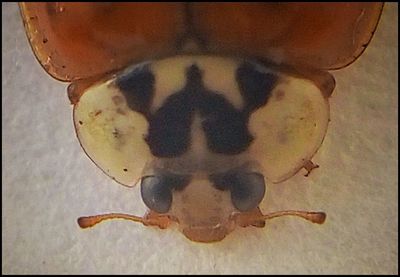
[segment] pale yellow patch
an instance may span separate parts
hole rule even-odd
[[[327,100],[323,97],[322,93],[314,83],[309,80],[283,76],[272,92],[273,96],[269,100],[266,106],[259,109],[253,113],[250,119],[250,131],[255,136],[255,140],[250,148],[251,155],[257,159],[263,167],[265,176],[274,182],[280,182],[290,177],[303,167],[305,161],[311,159],[321,144],[327,130],[329,115],[329,105]]]
[[[140,114],[129,109],[121,92],[111,84],[112,80],[105,83],[91,87],[84,93],[75,107],[74,116],[74,120],[78,137],[82,146],[91,159],[105,172],[122,184],[130,186],[134,185],[141,176],[144,165],[151,157],[150,151],[144,139],[148,126],[146,119]]]

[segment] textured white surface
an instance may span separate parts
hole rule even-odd
[[[300,173],[286,182],[268,187],[266,197],[261,207],[265,212],[283,209],[300,209],[323,210],[329,215],[324,225],[311,224],[303,220],[288,217],[270,221],[264,229],[238,229],[221,242],[212,244],[191,243],[175,230],[159,230],[120,220],[107,222],[88,230],[81,230],[75,222],[78,216],[114,211],[141,214],[145,211],[136,188],[130,190],[116,184],[106,176],[86,157],[74,135],[71,110],[65,89],[66,85],[51,79],[37,63],[28,45],[16,5],[2,3],[2,56],[3,60],[2,77],[2,160],[3,164],[2,183],[2,273],[9,273],[213,273],[266,273],[310,273],[314,274],[327,273],[398,273],[398,72],[398,21],[397,4],[387,4],[373,41],[362,57],[348,68],[335,72],[337,87],[331,99],[331,123],[322,147],[313,160],[321,166],[306,179]]]

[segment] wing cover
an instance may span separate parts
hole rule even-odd
[[[166,55],[173,55],[176,51],[176,42],[184,31],[184,19],[183,4],[175,3],[117,3],[107,2],[103,3],[91,2],[78,3],[62,2],[21,3],[20,8],[27,34],[34,53],[45,70],[55,78],[64,81],[69,81],[91,77],[149,58]]]

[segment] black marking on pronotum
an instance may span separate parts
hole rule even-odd
[[[127,102],[129,108],[145,115],[147,115],[154,95],[154,88],[155,78],[148,65],[143,65],[145,66],[137,67],[123,74],[116,79],[116,84],[124,95]]]
[[[191,126],[194,114],[194,108],[191,102],[192,102],[194,97],[186,87],[181,91],[167,98],[164,103],[149,119],[149,126],[148,133],[146,140],[150,148],[153,155],[161,157],[173,157],[181,155],[186,152],[190,145]]]
[[[247,126],[248,116],[244,113],[237,109],[221,95],[217,92],[209,90],[203,86],[202,74],[198,66],[194,64],[187,69],[186,76],[186,84],[184,88],[176,93],[167,98],[162,107],[151,116],[149,122],[149,129],[147,141],[154,155],[164,157],[172,157],[182,155],[190,146],[191,125],[196,111],[198,111],[203,119],[202,126],[206,136],[209,149],[213,152],[227,154],[236,154],[241,152],[246,149],[253,139],[248,130]]]
[[[203,96],[199,100],[198,108],[203,119],[202,126],[206,136],[209,149],[215,153],[230,154],[230,155],[237,154],[245,150],[249,146],[253,139],[247,128],[248,116],[247,114],[235,108],[227,99],[217,92],[208,90],[203,87]]]
[[[236,72],[236,79],[238,83],[241,94],[244,99],[246,103],[246,111],[250,112],[265,105],[269,98],[278,78],[278,76],[272,73],[261,72],[257,70],[256,65],[252,64],[248,62],[243,62],[238,68]]]
[[[202,127],[207,139],[208,147],[212,152],[231,155],[237,154],[247,149],[253,139],[248,129],[248,120],[252,111],[266,104],[278,77],[271,73],[264,73],[256,70],[255,66],[249,63],[244,63],[237,69],[236,78],[245,104],[243,109],[236,109],[220,92],[210,90],[203,85],[202,72],[196,64],[189,66],[186,72],[186,83],[184,88],[168,97],[160,108],[150,115],[150,108],[154,91],[154,76],[146,66],[134,70],[119,77],[116,82],[118,86],[124,94],[130,108],[145,115],[149,123],[148,133],[145,139],[148,144],[153,155],[160,157],[175,157],[184,154],[190,146],[191,128],[195,113],[198,112],[202,118]]]

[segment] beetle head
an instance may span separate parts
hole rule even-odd
[[[79,218],[78,223],[83,228],[90,227],[105,219],[120,218],[141,222],[145,225],[154,225],[165,229],[172,223],[177,223],[181,232],[192,241],[203,242],[209,242],[220,241],[238,226],[244,227],[249,226],[264,227],[266,219],[287,215],[296,215],[312,222],[322,224],[325,219],[325,214],[321,212],[286,211],[263,215],[258,207],[265,194],[265,178],[257,168],[256,164],[248,162],[242,165],[228,170],[214,171],[205,171],[206,167],[190,172],[194,168],[192,164],[181,161],[177,163],[163,162],[158,160],[151,163],[146,167],[141,182],[141,193],[143,201],[150,210],[144,218],[125,214],[109,214],[97,216]],[[175,170],[178,164],[182,165],[178,174]],[[214,166],[213,168],[226,168],[223,166]],[[227,159],[225,165],[231,164]]]
[[[179,174],[175,172],[170,164],[162,169],[153,165],[148,168],[141,182],[141,189],[142,199],[149,209],[160,214],[165,214],[179,223],[180,229],[191,240],[206,242],[220,240],[235,228],[234,215],[243,212],[247,213],[256,210],[265,193],[265,183],[263,175],[258,172],[255,167],[248,163],[241,166],[226,170],[222,165],[209,167],[218,169],[222,171],[211,171],[203,166],[192,173],[187,169],[193,169],[193,166],[186,166],[180,161],[180,166]],[[201,165],[211,164],[211,161],[198,163]],[[224,165],[229,165],[228,160]]]

